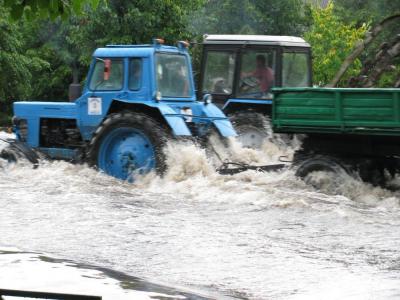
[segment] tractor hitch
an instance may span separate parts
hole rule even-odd
[[[246,164],[230,162],[225,162],[216,170],[219,174],[224,175],[232,175],[243,172],[249,170],[253,170],[261,172],[271,172],[278,171],[288,166],[287,164],[275,164],[267,165],[255,166]]]

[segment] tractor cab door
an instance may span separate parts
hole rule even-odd
[[[204,94],[211,94],[214,102],[218,106],[222,107],[229,98],[231,98],[234,92],[234,87],[235,73],[239,48],[237,47],[232,48],[232,47],[227,48],[221,47],[206,47],[205,45],[202,60],[202,68],[199,85],[199,93],[198,98],[202,99]]]
[[[103,119],[113,99],[124,97],[124,79],[125,61],[121,58],[96,58],[93,63],[90,70],[86,87],[82,96],[77,101],[77,103],[80,107],[80,129],[85,140],[90,139],[93,132],[96,129]]]

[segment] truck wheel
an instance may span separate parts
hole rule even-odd
[[[230,119],[234,127],[238,134],[238,139],[241,143],[243,147],[255,149],[260,149],[264,141],[272,136],[272,132],[270,123],[270,119],[264,115],[260,113],[249,111],[241,111],[230,115]]]
[[[298,163],[294,163],[297,165],[297,169],[295,175],[303,180],[307,183],[318,189],[324,189],[324,185],[334,184],[339,182],[343,175],[349,175],[351,174],[348,168],[332,157],[321,155],[316,155]],[[317,172],[322,171],[326,174],[325,178],[316,179],[311,176],[313,172]],[[336,182],[325,182],[327,179],[332,181],[333,180]]]
[[[133,180],[135,174],[144,174],[154,170],[159,174],[163,173],[165,169],[165,156],[163,152],[163,147],[168,138],[167,130],[161,127],[159,123],[152,118],[142,113],[125,112],[111,114],[107,117],[95,132],[89,146],[89,150],[87,154],[88,162],[92,166],[96,166],[107,174],[123,180]]]

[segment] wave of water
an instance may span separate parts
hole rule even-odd
[[[191,144],[169,144],[167,150],[168,170],[162,178],[150,173],[132,184],[119,181],[82,165],[74,165],[64,162],[44,162],[39,169],[33,170],[26,166],[8,166],[0,171],[0,245],[9,245],[32,251],[43,251],[70,259],[113,268],[134,275],[176,284],[198,287],[244,298],[257,299],[366,299],[370,298],[395,299],[400,294],[399,250],[400,245],[399,194],[348,179],[336,186],[334,195],[316,190],[295,177],[293,170],[288,169],[280,172],[264,173],[249,171],[231,176],[223,176],[216,173],[215,168],[220,162],[218,158],[207,155],[207,151]],[[284,149],[268,142],[259,151],[242,148],[233,140],[229,148],[217,143],[215,149],[221,158],[226,155],[246,163],[257,164],[276,163],[281,155],[290,157],[298,142]]]

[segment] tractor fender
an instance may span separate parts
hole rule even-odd
[[[127,101],[120,99],[114,99],[108,111],[107,115],[113,112],[117,112],[124,109],[132,109],[139,108],[139,111],[147,113],[151,110],[154,114],[155,113],[157,118],[162,118],[170,128],[172,132],[175,136],[191,136],[192,134],[181,115],[176,112],[172,107],[165,103],[155,102],[131,101],[133,100]]]
[[[158,108],[161,114],[164,118],[175,135],[184,136],[190,136],[192,135],[184,120],[181,116],[176,114],[176,113],[170,106],[160,103],[155,103],[157,104],[152,107],[154,107]]]
[[[211,103],[209,104],[204,104],[202,107],[202,111],[205,116],[205,117],[209,118],[214,125],[222,136],[225,137],[230,137],[237,136],[237,134],[228,118],[226,116],[217,106]]]

